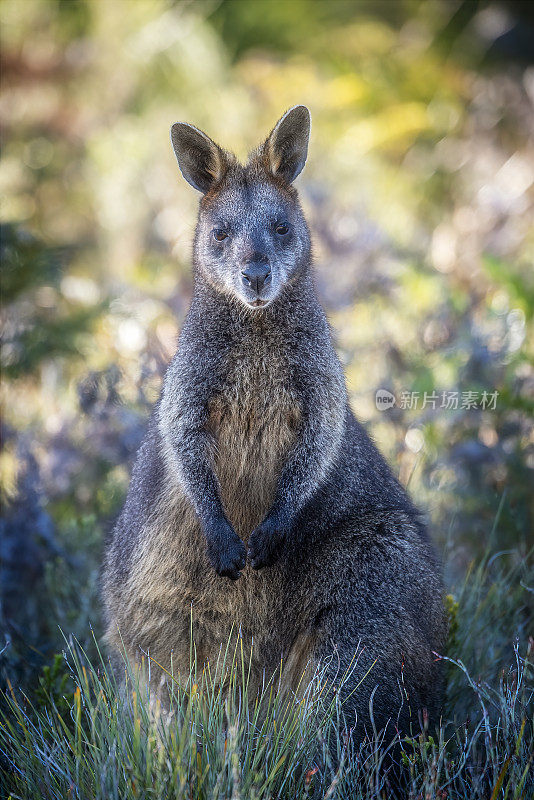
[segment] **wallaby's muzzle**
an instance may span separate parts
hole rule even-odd
[[[266,257],[260,257],[262,260],[252,260],[245,268],[241,270],[242,282],[245,288],[249,289],[257,295],[260,300],[259,296],[264,287],[271,282],[272,278],[271,269]]]

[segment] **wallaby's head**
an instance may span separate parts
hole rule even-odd
[[[201,131],[185,122],[172,125],[171,139],[181,172],[187,181],[202,194],[195,239],[195,260],[203,278],[220,291],[237,297],[249,308],[258,309],[272,302],[286,285],[296,278],[308,264],[310,251],[310,237],[293,182],[303,168],[306,160],[310,129],[310,113],[305,106],[296,106],[287,112],[278,122],[264,143],[252,153],[246,166],[239,164],[233,155],[223,150]]]

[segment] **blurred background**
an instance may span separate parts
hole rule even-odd
[[[99,633],[98,570],[103,540],[123,502],[131,464],[191,297],[190,253],[198,196],[181,178],[170,146],[169,127],[176,120],[190,121],[242,157],[259,143],[287,108],[301,102],[311,107],[313,123],[309,162],[297,184],[313,233],[318,290],[333,326],[354,409],[428,517],[452,590],[482,553],[505,551],[517,562],[527,559],[533,543],[534,398],[534,6],[529,2],[289,0],[134,0],[2,0],[2,158],[0,164],[2,204],[2,406],[0,583],[1,601],[0,668],[15,681],[25,681],[62,646],[60,627],[88,644],[91,626]],[[376,391],[383,389],[396,399],[389,408],[376,407]]]

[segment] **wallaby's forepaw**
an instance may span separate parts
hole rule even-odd
[[[236,581],[240,576],[240,570],[244,568],[246,563],[246,548],[229,523],[224,519],[211,526],[207,535],[207,542],[208,556],[213,567],[218,575],[227,577]]]
[[[267,516],[259,526],[253,530],[250,536],[248,544],[248,558],[253,569],[260,569],[264,567],[272,565],[277,559],[285,534],[284,526],[279,519],[275,517]]]

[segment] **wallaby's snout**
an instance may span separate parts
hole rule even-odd
[[[171,130],[171,139],[182,174],[193,187],[202,192],[195,242],[195,262],[211,285],[226,295],[230,293],[250,309],[264,307],[276,299],[284,286],[309,262],[310,248],[309,232],[292,182],[300,173],[306,161],[310,127],[310,112],[303,106],[296,106],[284,115],[263,144],[252,153],[246,165],[239,164],[233,155],[223,150],[201,131],[186,123],[176,123]]]
[[[252,258],[241,271],[243,286],[257,295],[255,302],[260,303],[264,302],[260,295],[265,286],[272,282],[272,273],[268,257],[259,253],[255,253]]]

